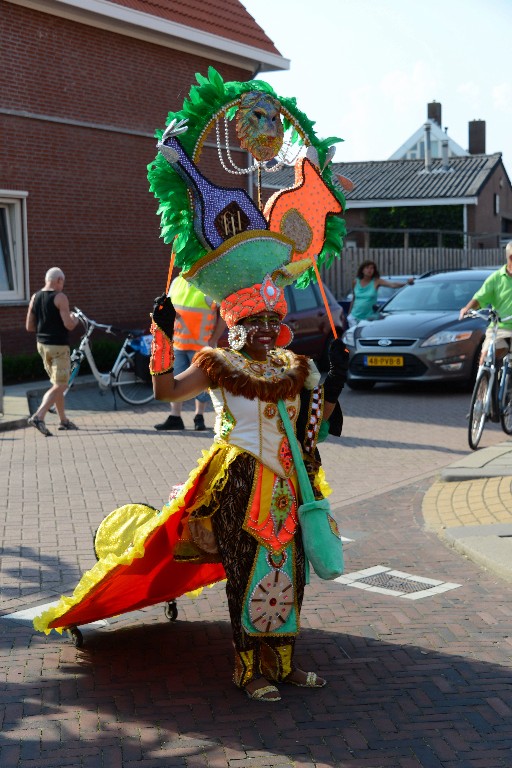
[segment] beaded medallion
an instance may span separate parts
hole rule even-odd
[[[293,557],[291,549],[284,550],[281,554],[277,555],[267,552],[260,547],[256,559],[253,577],[246,594],[243,619],[244,628],[251,634],[261,633],[266,634],[295,634],[298,629],[296,610],[295,590],[292,579],[293,573],[292,563]],[[262,570],[266,571],[262,576]]]

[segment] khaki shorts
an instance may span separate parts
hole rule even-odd
[[[44,367],[49,377],[52,384],[62,385],[67,384],[70,374],[70,348],[66,345],[49,345],[37,342],[37,349],[43,361]]]
[[[498,328],[496,338],[496,349],[502,349],[508,351],[510,350],[510,345],[512,338],[512,330],[508,329]],[[486,332],[482,348],[482,353],[485,353],[489,347],[493,332],[492,328],[488,328]]]

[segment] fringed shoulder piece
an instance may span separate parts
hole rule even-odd
[[[250,400],[259,399],[265,402],[276,402],[281,399],[294,398],[302,389],[310,372],[309,359],[304,356],[295,354],[288,350],[277,348],[269,353],[267,362],[262,362],[250,360],[240,353],[229,349],[205,348],[194,356],[193,363],[206,374],[214,387],[222,387],[232,395],[245,397]]]

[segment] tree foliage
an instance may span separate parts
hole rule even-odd
[[[383,208],[373,208],[368,210],[366,218],[367,225],[370,229],[391,230],[424,230],[419,232],[409,232],[409,247],[434,247],[438,246],[456,248],[463,247],[463,214],[461,205],[449,206],[415,206]],[[370,232],[370,247],[403,247],[404,239],[402,232],[382,232]]]

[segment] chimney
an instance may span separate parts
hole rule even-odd
[[[469,131],[469,146],[468,150],[470,155],[477,154],[485,154],[486,150],[486,124],[484,120],[473,120],[468,123]]]
[[[443,139],[441,144],[442,156],[442,169],[446,171],[449,169],[449,143],[448,139]]]
[[[436,123],[441,128],[441,103],[435,102],[435,100],[427,105],[427,118],[432,121]]]
[[[425,171],[430,171],[431,161],[431,124],[428,122],[424,124],[424,135],[425,157],[424,156],[425,163]]]

